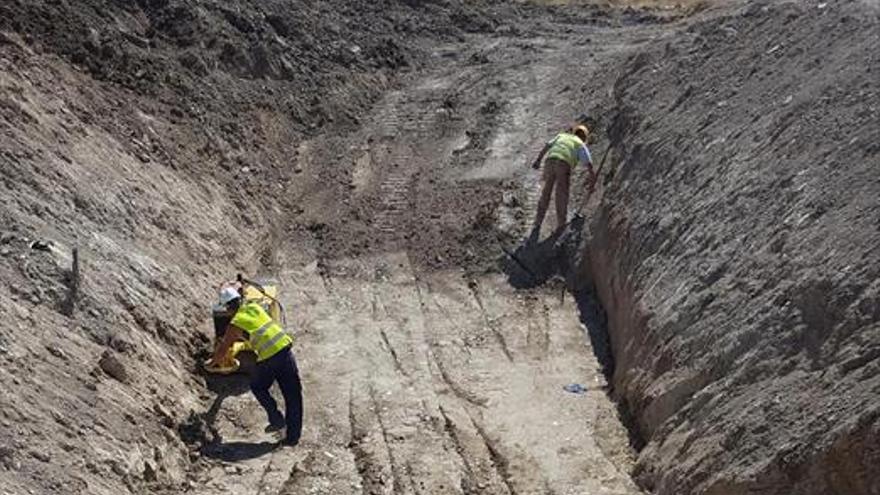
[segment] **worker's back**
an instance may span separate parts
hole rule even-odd
[[[579,161],[579,152],[584,146],[584,142],[577,136],[564,131],[555,137],[547,154],[547,159],[556,159],[564,161],[573,167],[577,165]]]
[[[258,362],[264,361],[284,349],[290,346],[293,340],[290,336],[286,334],[280,324],[274,320],[258,302],[246,302],[237,312],[230,323],[247,333],[250,344],[257,356]]]

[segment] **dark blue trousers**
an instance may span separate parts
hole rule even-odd
[[[255,371],[251,381],[251,390],[258,401],[267,413],[270,424],[276,424],[286,420],[287,434],[286,442],[298,442],[301,436],[303,412],[301,384],[295,359],[293,354],[288,348],[265,360],[256,364]],[[273,382],[277,382],[284,398],[285,406],[285,416],[281,415],[276,402],[269,392]]]

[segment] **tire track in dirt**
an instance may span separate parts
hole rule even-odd
[[[500,451],[497,443],[491,439],[484,429],[473,417],[469,415],[471,422],[489,453],[493,466],[497,471],[510,495],[519,495],[519,493],[515,488],[512,481],[512,475],[510,469],[510,462]]]
[[[410,376],[408,372],[404,369],[400,359],[394,347],[390,342],[387,334],[384,329],[380,329],[380,334],[386,349],[391,356],[394,363],[395,370],[399,373],[405,377],[409,378]]]
[[[549,309],[546,304],[539,304],[534,297],[528,295],[525,299],[525,317],[527,321],[528,327],[526,338],[526,345],[529,353],[532,358],[538,360],[546,358],[549,351],[550,338],[549,334],[550,330]],[[536,306],[540,306],[540,309],[536,310]]]
[[[411,172],[400,172],[391,175],[383,181],[379,187],[379,194],[382,201],[375,219],[376,228],[380,231],[387,234],[394,234],[406,229],[406,212],[412,209],[409,197],[412,183]]]
[[[444,430],[452,441],[455,449],[461,459],[466,471],[468,484],[462,487],[462,491],[466,494],[505,495],[513,495],[514,493],[493,459],[490,451],[477,430],[469,413],[463,410],[460,415],[466,418],[466,423],[462,424],[463,420],[454,420],[451,412],[446,407],[440,406],[440,411],[444,420]]]
[[[351,433],[351,439],[349,447],[354,453],[354,460],[361,482],[363,493],[368,494],[383,494],[389,492],[385,489],[389,486],[386,480],[393,475],[393,468],[391,474],[387,473],[386,468],[391,465],[391,460],[388,455],[387,443],[384,456],[374,451],[375,441],[372,437],[368,421],[370,416],[376,417],[378,413],[373,409],[358,404],[359,397],[355,392],[359,388],[352,382],[349,394],[349,422]]]
[[[512,362],[514,361],[513,355],[508,345],[504,335],[501,331],[497,323],[497,320],[488,315],[482,299],[480,295],[478,285],[476,281],[473,280],[468,283],[468,287],[475,300],[480,311],[480,313],[487,327],[495,337],[503,353],[508,360]]]
[[[463,387],[455,380],[451,376],[440,356],[441,349],[433,335],[438,333],[433,331],[434,320],[427,307],[420,284],[416,284],[416,293],[425,328],[424,334],[426,339],[427,347],[426,354],[429,360],[436,368],[442,380],[455,396],[476,407],[485,407],[487,399],[479,396]],[[426,284],[425,289],[440,313],[444,315],[444,320],[450,323],[451,328],[456,326],[447,310],[433,297],[431,289]]]

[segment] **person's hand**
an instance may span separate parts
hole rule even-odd
[[[596,173],[590,168],[588,175],[586,183],[589,192],[591,195],[594,191],[598,178]]]

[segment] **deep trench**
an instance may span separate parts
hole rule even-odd
[[[613,384],[614,358],[605,312],[584,269],[588,256],[585,240],[588,220],[578,214],[571,222],[542,241],[534,243],[521,242],[490,223],[480,223],[481,228],[494,233],[497,240],[500,266],[511,288],[557,294],[560,300],[568,299],[574,302],[581,322],[606,383]],[[265,446],[261,444],[224,444],[214,424],[225,398],[249,393],[244,375],[231,377],[205,377],[207,388],[217,396],[207,411],[190,416],[179,428],[180,435],[189,445],[198,445],[202,456],[216,461],[233,462],[260,454]],[[468,407],[485,407],[487,400],[459,383],[453,375],[456,371],[437,354],[436,342],[429,342],[427,355],[454,396]],[[332,252],[325,252],[324,224],[316,224],[308,228],[315,246],[317,271],[326,293],[336,295]],[[626,405],[616,401],[611,385],[606,385],[603,392],[617,409],[616,417],[602,418],[606,423],[621,420],[630,447],[636,452],[645,444]],[[365,432],[355,432],[348,448],[353,451],[357,470],[364,482],[365,492],[376,480],[370,481],[370,470],[382,467],[383,459],[368,459],[370,453],[361,445]],[[487,314],[477,287],[468,283],[468,288],[477,304],[486,327],[490,329],[508,362],[512,363],[514,359],[505,338]],[[287,266],[280,259],[284,253],[279,249],[257,252],[253,263],[260,267],[261,273],[273,273]],[[506,470],[507,459],[486,440],[487,433],[474,424],[489,449],[490,462]],[[401,375],[404,368],[385,331],[378,332],[393,359],[394,367]],[[291,240],[283,240],[282,228],[276,225],[265,246],[285,246]],[[193,358],[199,364],[208,355],[202,350]],[[349,422],[354,425],[353,412],[349,403]],[[393,478],[396,493],[400,481],[395,474]],[[390,442],[383,426],[383,435],[386,445]],[[394,463],[389,445],[389,463]],[[508,485],[510,475],[502,475]],[[382,419],[377,413],[376,419],[380,424]],[[388,465],[388,469],[401,467]]]
[[[606,381],[605,392],[616,408],[619,419],[626,430],[630,447],[636,452],[641,452],[647,440],[639,427],[633,409],[616,395],[613,386],[613,378],[615,371],[615,360],[607,314],[596,289],[596,285],[587,266],[589,262],[589,246],[586,238],[589,234],[589,227],[586,217],[577,215],[563,228],[536,244],[523,242],[513,251],[499,238],[503,254],[498,263],[512,286],[521,289],[534,289],[544,286],[560,291],[560,298],[568,296],[575,300],[579,319],[586,331],[592,351]]]

